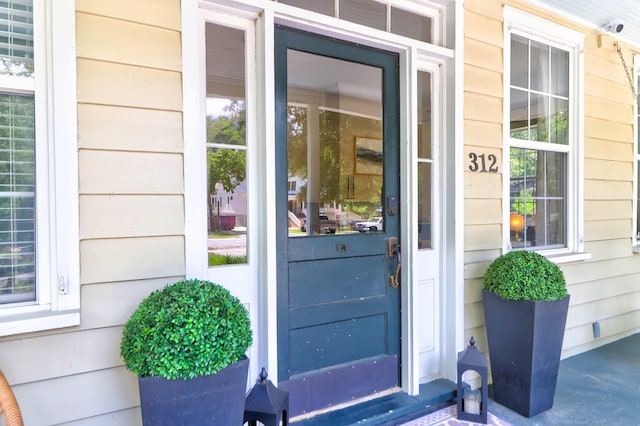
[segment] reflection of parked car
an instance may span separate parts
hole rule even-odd
[[[318,232],[322,231],[326,233],[336,233],[337,228],[337,224],[335,220],[330,220],[327,215],[319,214],[318,228],[314,232]],[[304,219],[302,223],[300,228],[302,232],[306,232],[307,219]]]
[[[383,231],[383,217],[375,217],[363,222],[358,222],[353,226],[353,230],[360,232],[372,232]]]

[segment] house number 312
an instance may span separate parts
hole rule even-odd
[[[470,164],[468,167],[471,172],[481,172],[498,173],[497,158],[494,154],[484,155],[486,154],[478,154],[474,152],[469,153]]]

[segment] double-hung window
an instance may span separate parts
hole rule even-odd
[[[574,253],[582,250],[582,162],[581,158],[582,132],[582,63],[583,35],[511,8],[505,8],[505,76],[505,98],[509,100],[505,104],[505,169],[509,172],[505,199],[506,245],[511,248],[544,251],[550,255]]]
[[[55,9],[44,0],[7,0],[0,3],[0,335],[4,335],[73,325],[79,322],[78,244],[77,215],[77,167],[75,101],[74,8],[73,1],[56,2]],[[60,75],[65,81],[54,82],[53,75]],[[56,113],[53,121],[53,108]]]

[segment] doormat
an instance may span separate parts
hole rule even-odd
[[[457,409],[457,405],[451,405],[435,412],[403,424],[400,426],[471,426],[480,425],[477,423],[456,419]],[[487,416],[487,424],[490,426],[512,426],[511,424],[501,419],[489,412]]]

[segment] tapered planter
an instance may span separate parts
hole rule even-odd
[[[249,360],[246,358],[228,366],[215,374],[185,380],[181,379],[169,380],[159,377],[139,377],[140,396],[143,424],[147,426],[212,425],[241,426],[243,421],[244,407]]]
[[[552,408],[559,366],[570,295],[556,301],[548,301],[506,300],[486,290],[482,290],[488,340],[494,397],[495,401],[527,417],[531,417]]]

